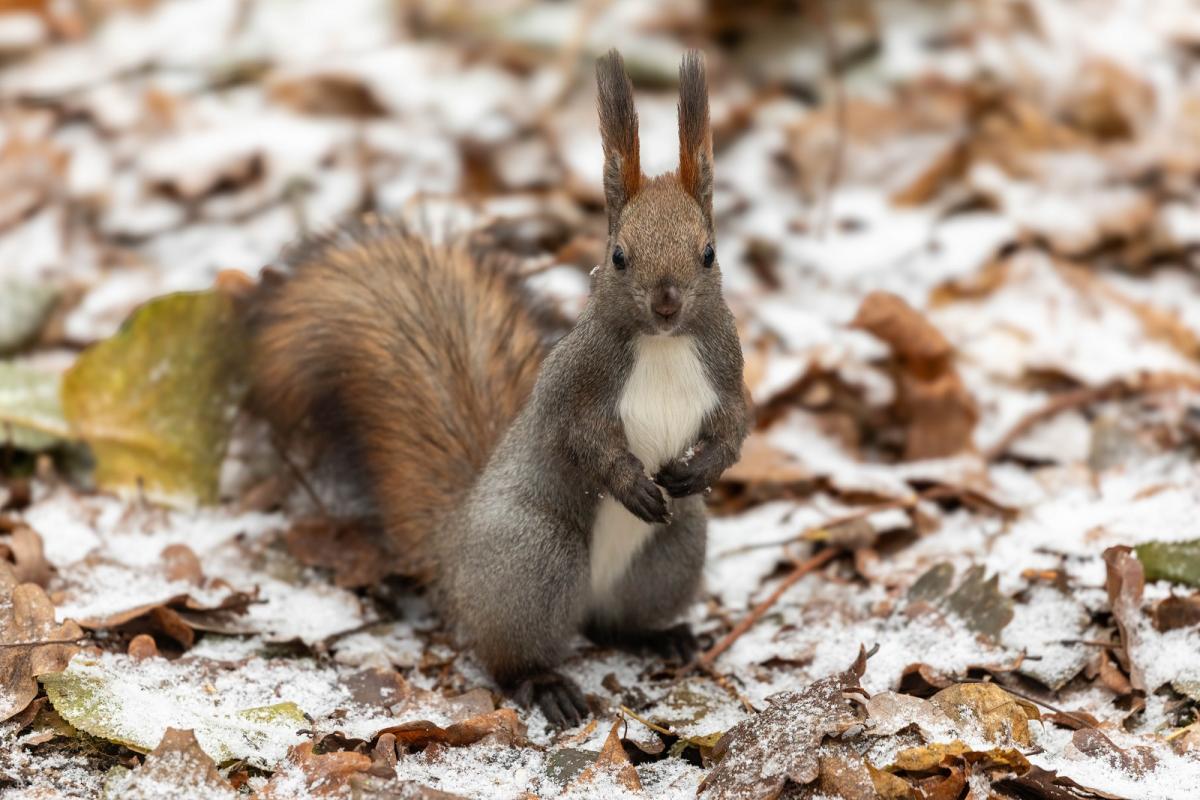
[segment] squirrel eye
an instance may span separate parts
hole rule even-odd
[[[704,249],[702,255],[703,263],[706,268],[712,267],[715,261],[715,250],[711,244],[707,244]]]
[[[612,255],[612,262],[616,269],[621,270],[625,269],[627,265],[627,260],[623,249],[619,246],[614,248]]]

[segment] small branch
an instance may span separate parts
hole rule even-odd
[[[690,665],[684,668],[685,672],[690,667],[710,668],[715,660],[730,647],[747,631],[796,583],[804,576],[820,568],[845,551],[838,548],[827,548],[806,561],[798,563],[793,570],[767,598],[754,607],[750,613],[737,624],[731,632],[711,648],[703,653]]]
[[[1052,398],[1043,406],[1025,415],[998,441],[983,453],[985,461],[990,462],[1002,458],[1016,441],[1038,425],[1063,412],[1107,400],[1120,399],[1136,395],[1169,392],[1187,389],[1196,390],[1200,385],[1190,376],[1168,373],[1144,373],[1131,379],[1115,379],[1101,385],[1065,392]]]
[[[847,136],[847,111],[840,62],[841,56],[836,35],[836,23],[831,14],[833,3],[828,0],[822,0],[816,7],[825,43],[826,65],[832,85],[835,122],[835,136],[833,156],[830,160],[830,169],[820,207],[816,229],[818,238],[824,238],[827,231],[834,196],[842,175]]]
[[[640,723],[651,730],[664,735],[678,737],[679,735],[672,730],[651,722],[636,713],[623,704],[618,707],[622,713]]]
[[[305,493],[314,504],[323,518],[328,519],[334,519],[329,511],[298,465],[294,463],[282,442],[272,435],[271,442],[277,454],[288,468]]]
[[[25,647],[37,647],[49,645],[66,644],[78,644],[87,641],[90,637],[84,636],[72,639],[57,639],[49,640],[0,643],[0,649],[13,649]]]
[[[716,554],[715,558],[723,558],[765,548],[784,546],[801,541],[817,541],[821,532],[869,517],[880,512],[896,509],[911,509],[923,500],[936,499],[953,496],[959,492],[956,488],[944,486],[935,486],[909,497],[890,500],[864,507],[827,520],[817,525],[807,528],[799,534],[784,539],[748,544]]]

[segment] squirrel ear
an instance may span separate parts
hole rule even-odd
[[[640,164],[637,112],[634,105],[632,85],[624,70],[623,60],[617,50],[613,49],[599,59],[596,64],[600,129],[605,157],[604,186],[609,218],[610,231],[614,230],[623,206],[638,192],[642,180]]]
[[[679,73],[680,79],[680,97],[678,107],[680,154],[679,179],[684,189],[696,199],[710,223],[712,216],[713,166],[712,137],[709,118],[708,91],[704,56],[699,51],[688,51],[682,60]]]

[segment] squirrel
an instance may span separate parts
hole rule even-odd
[[[680,66],[679,171],[649,178],[641,174],[634,93],[617,50],[596,61],[608,231],[605,261],[592,272],[590,297],[575,325],[550,348],[548,314],[527,294],[510,262],[455,239],[437,245],[395,221],[366,220],[285,250],[286,278],[262,285],[250,312],[254,403],[283,434],[305,431],[330,452],[343,472],[361,479],[393,553],[430,586],[434,606],[473,650],[499,686],[526,708],[535,703],[555,727],[576,725],[590,713],[579,686],[556,670],[579,632],[598,643],[690,661],[698,644],[687,624],[674,624],[698,592],[706,548],[705,492],[736,459],[749,426],[742,353],[732,314],[723,299],[713,223],[713,157],[704,59],[695,51],[685,55]]]

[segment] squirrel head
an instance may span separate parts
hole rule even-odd
[[[594,274],[593,291],[600,307],[645,334],[680,334],[695,330],[713,318],[708,310],[723,306],[712,213],[713,159],[704,56],[694,51],[685,54],[680,67],[679,131],[680,163],[678,171],[647,179],[640,169],[638,122],[631,85],[619,53],[614,49],[597,61],[599,120],[605,160],[604,185],[608,218],[608,238],[605,259]]]

